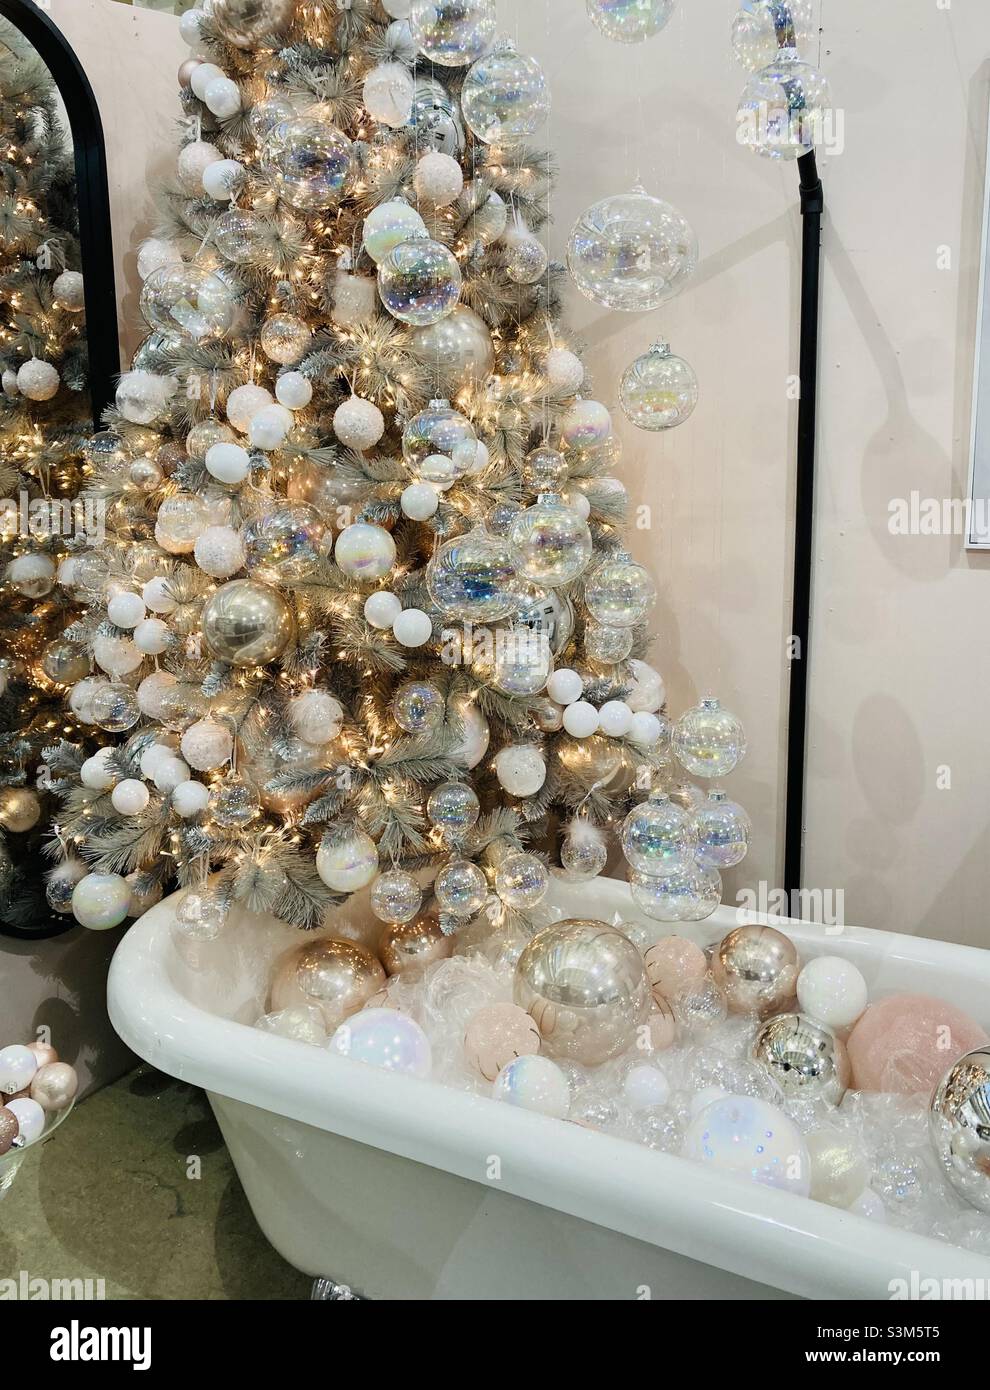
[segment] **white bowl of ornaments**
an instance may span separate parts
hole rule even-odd
[[[282,1255],[299,1268],[380,1298],[887,1298],[924,1287],[919,1281],[990,1278],[990,1188],[984,1120],[990,1095],[987,1037],[990,953],[924,939],[718,910],[703,923],[651,921],[624,883],[598,878],[578,883],[554,879],[543,932],[529,943],[504,935],[483,954],[461,937],[457,949],[424,917],[386,930],[358,895],[327,929],[303,936],[278,921],[241,912],[210,913],[176,895],[149,910],[119,945],[109,977],[110,1018],[125,1041],[154,1066],[206,1089],[259,1225]]]
[[[32,1041],[26,1044],[15,1043],[0,1047],[0,1192],[0,1198],[7,1192],[27,1154],[49,1137],[67,1117],[73,1107],[78,1088],[78,1075],[71,1065],[60,1060],[54,1048],[46,1042]]]

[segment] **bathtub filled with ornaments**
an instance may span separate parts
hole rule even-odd
[[[118,947],[108,986],[112,1021],[127,1043],[155,1066],[207,1089],[253,1211],[271,1243],[296,1267],[380,1298],[887,1298],[947,1287],[943,1281],[990,1278],[990,1151],[984,1126],[990,1103],[990,952],[851,927],[833,935],[817,925],[718,910],[704,922],[672,926],[647,917],[626,884],[600,878],[578,883],[554,879],[541,932],[529,940],[481,922],[452,941],[423,916],[385,933],[361,894],[336,916],[332,930],[303,936],[276,920],[234,911],[220,927],[170,899],[148,911]]]

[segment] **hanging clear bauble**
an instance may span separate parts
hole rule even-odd
[[[751,832],[751,822],[744,809],[729,799],[725,791],[713,787],[694,813],[698,838],[697,861],[706,868],[721,869],[733,867],[744,859],[748,849]]]
[[[370,896],[371,910],[379,920],[388,923],[405,923],[411,921],[418,913],[422,904],[423,893],[415,878],[404,870],[395,869],[382,873],[373,883]]]
[[[593,541],[588,523],[577,510],[565,504],[559,494],[547,493],[541,495],[536,503],[519,514],[510,530],[510,541],[517,553],[520,573],[534,583],[549,587],[554,587],[572,582],[586,569],[593,551]]]
[[[259,337],[260,345],[265,356],[280,365],[296,365],[305,354],[312,340],[312,331],[309,325],[296,314],[280,312],[268,317],[262,325]]]
[[[802,52],[808,51],[818,36],[814,0],[746,0],[742,0],[741,8],[731,24],[731,43],[736,59],[744,68],[755,72],[771,64],[781,47],[795,47]]]
[[[271,583],[284,584],[303,579],[314,571],[320,563],[324,523],[315,508],[302,502],[295,502],[264,512],[243,526],[241,533],[246,568],[253,576]]]
[[[630,628],[644,620],[657,600],[656,586],[648,571],[624,552],[619,552],[604,561],[594,569],[585,581],[585,600],[592,618],[597,622],[611,628]]]
[[[523,285],[534,285],[546,275],[550,260],[548,251],[538,237],[530,233],[507,239],[505,257],[505,268],[508,278],[516,284]]]
[[[150,327],[186,341],[199,343],[223,337],[229,330],[234,320],[235,294],[223,279],[200,266],[189,264],[165,266],[147,278],[142,288],[140,302],[142,314]]]
[[[545,444],[532,449],[524,459],[521,472],[522,482],[526,488],[538,494],[559,488],[566,479],[568,467],[567,460],[560,451]]]
[[[692,367],[682,358],[674,354],[667,343],[657,343],[630,365],[623,374],[620,384],[620,401],[624,414],[638,428],[649,431],[661,431],[679,426],[690,416],[698,402],[699,391],[697,377]]]
[[[384,306],[391,315],[402,322],[418,327],[433,324],[452,312],[459,298],[462,278],[459,264],[451,251],[424,233],[405,241],[388,254],[379,267],[378,276],[379,295]]]
[[[697,832],[693,816],[671,801],[665,793],[655,793],[629,812],[622,826],[621,839],[623,852],[632,869],[657,877],[674,865],[692,864],[697,846]]]
[[[411,36],[418,49],[432,62],[444,67],[462,67],[473,63],[487,51],[494,38],[496,22],[494,0],[413,0],[408,17]]]
[[[607,308],[639,312],[651,310],[678,294],[696,267],[698,258],[698,241],[688,222],[677,209],[636,186],[631,192],[610,197],[592,206],[576,223],[567,246],[567,266],[578,287],[589,299]]]
[[[261,170],[272,180],[279,195],[295,209],[305,212],[325,211],[335,206],[344,195],[352,172],[354,153],[352,142],[328,119],[317,114],[290,118],[273,126],[261,148]]]
[[[227,42],[240,49],[258,49],[278,46],[273,42],[291,25],[296,13],[296,0],[212,0],[212,5],[201,7],[208,12],[212,22]]]
[[[553,670],[553,657],[547,632],[538,632],[522,626],[513,625],[494,631],[494,649],[490,661],[485,660],[483,674],[501,693],[518,696],[533,696],[543,691]]]
[[[232,771],[210,787],[208,813],[215,823],[225,829],[243,829],[259,816],[261,807],[257,791],[239,773]]]
[[[414,476],[423,477],[423,466],[428,459],[438,457],[450,460],[450,482],[466,474],[469,467],[469,449],[460,447],[477,443],[477,436],[471,422],[445,399],[434,399],[405,425],[402,440],[402,453],[406,465]]]
[[[434,683],[422,681],[406,681],[397,688],[391,704],[391,712],[396,722],[403,731],[412,735],[419,735],[429,733],[437,729],[443,721],[445,709],[444,697]]]
[[[458,303],[451,312],[433,324],[411,329],[408,335],[409,350],[432,376],[435,390],[453,396],[465,386],[482,382],[491,375],[495,362],[495,350],[490,330],[482,318],[467,305]]]
[[[764,157],[777,160],[801,158],[824,140],[832,114],[832,97],[829,83],[822,73],[802,60],[796,49],[782,49],[771,63],[753,76],[746,85],[738,107],[736,137],[739,144]]]
[[[629,881],[634,900],[645,915],[655,920],[668,922],[704,920],[716,911],[721,901],[721,880],[717,872],[705,869],[694,863],[678,863],[656,875],[648,875],[636,870],[630,870]]]
[[[459,918],[469,918],[478,913],[484,905],[488,896],[488,885],[484,872],[472,861],[461,858],[454,858],[441,868],[434,883],[434,895],[441,910]]]
[[[596,623],[590,623],[586,625],[584,638],[585,652],[589,659],[606,664],[615,664],[626,659],[633,646],[633,634],[630,628],[609,626]]]
[[[529,138],[546,122],[550,108],[550,93],[543,69],[535,59],[519,53],[511,40],[505,39],[496,44],[491,52],[477,60],[466,75],[461,95],[462,112],[467,125],[480,140],[492,145],[509,145]]]
[[[431,77],[417,77],[412,112],[407,128],[413,133],[415,146],[420,152],[429,149],[455,157],[459,156],[465,147],[465,132],[461,121],[459,107],[439,80]]]
[[[607,863],[608,851],[604,834],[598,827],[585,820],[577,819],[568,826],[560,850],[561,865],[567,877],[573,880],[587,880],[595,877],[601,873]]]
[[[136,692],[133,688],[121,682],[113,681],[102,685],[95,693],[90,704],[91,722],[105,731],[117,733],[125,731],[135,726],[141,718],[141,712]]]
[[[520,852],[508,854],[498,866],[495,876],[495,890],[504,905],[512,911],[529,912],[541,903],[549,890],[550,876],[546,865],[536,855]]]
[[[676,7],[676,0],[586,0],[588,14],[597,28],[608,38],[614,41],[627,44],[639,43],[661,31],[667,24]]]
[[[474,622],[491,622],[507,617],[515,611],[517,601],[515,592],[516,572],[512,548],[506,541],[490,534],[481,524],[464,535],[452,538],[439,547],[427,567],[427,584],[431,598],[446,618]]]
[[[261,251],[261,236],[264,224],[257,214],[250,210],[236,207],[225,212],[218,217],[214,226],[214,242],[218,250],[225,259],[237,265],[246,265],[257,259]]]
[[[466,783],[446,782],[437,786],[428,798],[426,810],[429,821],[441,830],[445,839],[461,837],[476,824],[480,814],[480,804],[476,793]]]
[[[732,771],[745,754],[747,745],[745,733],[740,722],[734,715],[723,709],[717,699],[709,697],[682,715],[675,724],[672,739],[673,750],[679,761],[689,774],[705,778],[724,777]]]
[[[281,123],[294,117],[296,113],[294,107],[287,99],[276,97],[269,97],[253,105],[248,114],[248,124],[258,144],[263,144],[274,128]]]
[[[549,643],[551,652],[556,656],[565,648],[573,635],[575,623],[575,612],[573,603],[567,596],[529,583],[517,584],[517,602],[513,625],[517,628],[527,628],[532,632],[544,635]]]

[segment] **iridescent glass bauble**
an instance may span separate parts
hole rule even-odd
[[[576,223],[567,246],[567,265],[577,285],[588,298],[606,308],[638,312],[650,310],[679,293],[697,265],[698,242],[687,220],[677,209],[636,186],[631,192],[610,197],[592,206]]]

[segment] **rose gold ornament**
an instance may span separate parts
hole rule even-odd
[[[33,1080],[30,1089],[30,1096],[47,1112],[56,1112],[66,1109],[73,1101],[78,1089],[78,1075],[71,1065],[60,1062],[54,1062],[40,1067]]]
[[[951,1065],[961,1056],[984,1045],[988,1041],[986,1031],[973,1019],[955,1006],[931,996],[900,994],[890,996],[869,1006],[854,1027],[847,1040],[847,1049],[852,1068],[852,1085],[856,1090],[894,1092],[903,1094],[930,1093]]]
[[[794,997],[800,962],[794,945],[785,935],[773,928],[751,925],[734,929],[719,944],[712,961],[712,970],[716,983],[725,996],[730,1012],[739,1013],[755,1012],[763,1017],[784,1011]]]
[[[535,1021],[528,1013],[514,1004],[500,1003],[481,1008],[470,1020],[465,1033],[464,1050],[467,1063],[487,1081],[493,1082],[502,1068],[516,1057],[537,1054],[540,1048],[540,1033]]]
[[[192,75],[196,68],[201,65],[202,60],[197,58],[189,58],[182,62],[178,70],[178,80],[180,87],[186,89],[190,88]]]
[[[0,1110],[0,1156],[6,1154],[10,1149],[19,1131],[19,1123],[15,1114],[4,1106]]]
[[[362,1008],[385,983],[385,972],[380,962],[367,950],[355,942],[328,938],[295,947],[277,963],[272,985],[270,1011],[274,1012],[290,1007],[312,1005],[321,1009],[329,1031],[334,1029],[349,1016]]]
[[[654,944],[645,953],[644,958],[648,975],[655,997],[667,1000],[677,999],[681,994],[700,988],[707,971],[707,961],[701,948],[683,936],[671,935]]]
[[[436,919],[425,914],[421,914],[409,922],[390,924],[384,929],[379,949],[380,957],[389,975],[393,975],[417,968],[423,968],[427,965],[450,956],[453,948],[453,938],[444,935]]]
[[[34,1054],[39,1068],[46,1066],[59,1061],[58,1053],[50,1044],[39,1041],[27,1043],[28,1050]]]

